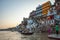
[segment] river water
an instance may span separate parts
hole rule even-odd
[[[0,31],[0,40],[52,40],[47,37],[47,33],[35,33],[32,35],[23,35],[18,32],[5,31]]]

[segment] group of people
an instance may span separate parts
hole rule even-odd
[[[55,30],[55,32],[58,36],[59,32],[59,28],[60,29],[58,24],[56,24],[54,28]],[[48,28],[48,34],[52,34],[51,33],[53,29],[51,26]]]

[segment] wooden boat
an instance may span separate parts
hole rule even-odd
[[[22,33],[21,34],[27,35],[31,35],[35,32],[24,32],[20,30],[18,32]]]
[[[24,31],[26,32],[22,31],[19,33],[26,35],[31,35],[35,32],[29,31]]]
[[[21,31],[21,34],[26,35],[32,35],[33,33],[34,32],[23,33]]]

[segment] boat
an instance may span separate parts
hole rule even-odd
[[[26,32],[28,31],[23,32],[25,31],[17,31],[21,33],[22,34],[27,35],[31,35],[35,32],[30,31]]]
[[[17,31],[24,35],[31,35],[35,32],[29,31],[27,32],[26,30],[24,33],[24,30],[21,30]]]
[[[26,35],[32,35],[34,33],[32,32],[22,33],[21,31],[21,34]]]

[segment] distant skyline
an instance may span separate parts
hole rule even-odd
[[[48,0],[0,0],[0,28],[6,28],[13,27],[19,24],[20,24],[23,19],[23,17],[28,18],[29,17],[29,13],[34,10],[35,10],[37,6],[42,4],[48,1],[50,1]],[[52,5],[54,2],[54,0],[50,0],[51,1]]]

